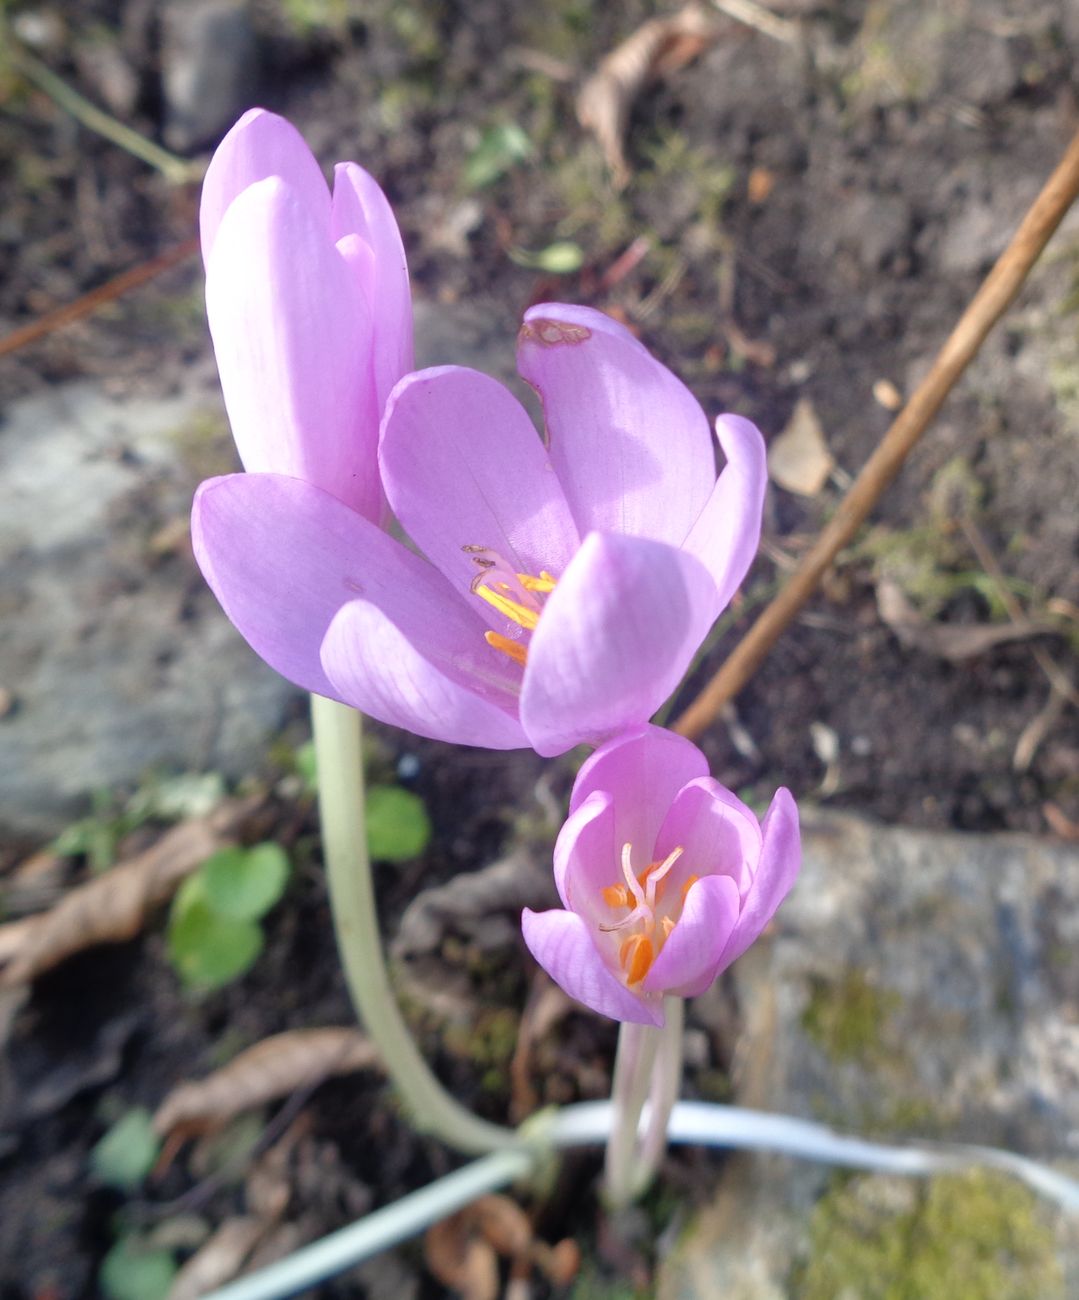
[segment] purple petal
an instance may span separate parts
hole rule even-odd
[[[330,194],[320,167],[298,131],[287,120],[257,107],[245,113],[230,130],[213,155],[203,182],[199,217],[203,259],[207,266],[220,223],[229,205],[249,186],[268,177],[279,177],[290,185],[309,209],[313,220],[328,234],[330,214]]]
[[[518,340],[518,368],[542,399],[552,462],[582,535],[591,530],[636,535],[680,545],[706,502],[715,480],[714,451],[706,417],[689,390],[622,327],[595,309],[545,303],[528,310]]]
[[[384,722],[433,739],[495,749],[525,748],[528,742],[511,710],[512,694],[500,688],[496,673],[504,673],[505,659],[486,647],[479,622],[456,601],[436,607],[417,588],[395,592],[389,612],[369,600],[356,600],[344,606],[334,618],[322,646],[322,664],[337,693],[355,707]]]
[[[759,430],[751,422],[736,415],[723,415],[717,419],[716,430],[727,461],[706,504],[684,540],[684,548],[702,561],[712,574],[716,585],[716,617],[724,609],[744,578],[757,552],[767,480],[765,445]]]
[[[762,825],[762,845],[760,861],[748,893],[743,903],[738,923],[723,953],[717,973],[727,967],[751,945],[764,929],[793,885],[801,865],[801,851],[798,812],[793,797],[787,789],[779,788]]]
[[[558,835],[554,850],[554,876],[560,898],[567,909],[576,912],[594,926],[618,919],[602,898],[602,889],[622,881],[619,860],[620,848],[615,839],[615,804],[609,793],[596,791],[567,818]]]
[[[525,941],[534,958],[570,997],[602,1015],[621,1021],[662,1026],[664,1021],[661,1001],[646,1001],[632,993],[609,971],[593,943],[586,923],[576,913],[556,909],[540,913],[525,909],[522,915],[522,928]]]
[[[533,747],[543,756],[553,756],[581,742],[599,743],[622,729],[640,727],[679,683],[708,626],[713,589],[711,577],[694,558],[665,544],[634,537],[593,534],[588,536],[549,598],[530,644],[521,697],[521,721]]]
[[[739,900],[737,885],[729,876],[704,876],[689,887],[681,916],[642,983],[644,992],[682,992],[688,988],[697,991],[706,976],[711,984],[712,974],[738,920]]]
[[[584,762],[576,778],[570,802],[571,813],[594,791],[600,790],[613,792],[617,814],[618,852],[624,842],[634,846],[634,866],[641,871],[653,858],[659,832],[670,806],[681,788],[696,778],[708,775],[707,761],[699,749],[685,738],[658,727],[648,726],[603,745]]]
[[[267,179],[248,188],[231,205],[219,226],[207,274],[207,309],[228,413],[241,458],[248,471],[288,474],[315,484],[374,520],[379,517],[380,497],[376,456],[378,420],[370,362],[370,320],[365,300],[348,266],[294,189],[277,179]]]
[[[379,409],[383,410],[395,383],[413,368],[413,322],[407,262],[399,229],[391,207],[380,186],[365,170],[354,163],[347,162],[336,165],[332,204],[332,228],[335,241],[349,235],[360,235],[372,252],[372,274],[369,281],[369,298],[374,318],[374,373]]]
[[[661,861],[678,846],[684,850],[668,876],[668,890],[680,889],[690,874],[730,876],[742,894],[749,888],[761,853],[761,829],[753,813],[732,793],[711,777],[702,777],[686,785],[672,802],[656,841],[654,858]]]
[[[379,460],[389,501],[407,533],[485,620],[500,633],[509,630],[509,621],[469,591],[471,583],[481,572],[473,548],[488,548],[502,557],[515,572],[537,575],[546,568],[558,576],[569,563],[580,541],[542,443],[524,408],[502,384],[478,372],[457,366],[424,370],[406,378],[396,388],[384,421]]]
[[[206,481],[197,492],[191,520],[196,559],[227,614],[258,654],[285,676],[308,689],[353,703],[345,692],[335,688],[321,663],[320,647],[337,613],[360,596],[379,605],[407,630],[415,623],[425,641],[437,639],[444,655],[486,669],[507,699],[507,661],[483,642],[483,626],[455,596],[433,568],[340,501],[302,481],[283,476],[239,474]]]

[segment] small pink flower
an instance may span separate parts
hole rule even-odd
[[[801,859],[797,808],[788,790],[778,789],[763,823],[731,792],[709,776],[706,759],[696,745],[672,733],[650,726],[607,743],[585,762],[574,785],[569,816],[558,837],[554,857],[556,884],[565,909],[523,913],[523,936],[534,957],[570,996],[599,1013],[621,1021],[663,1025],[663,995],[697,996],[759,936],[794,883]]]
[[[397,384],[388,404],[380,438],[379,467],[389,504],[416,549],[405,547],[329,491],[281,474],[233,475],[205,482],[196,496],[191,528],[197,561],[229,617],[262,658],[297,684],[423,736],[499,749],[530,746],[547,756],[642,725],[680,683],[704,637],[745,576],[757,548],[766,481],[764,442],[755,426],[738,416],[720,416],[716,426],[726,465],[717,476],[715,441],[703,411],[684,385],[621,325],[593,309],[550,303],[529,310],[518,341],[519,371],[541,398],[547,437],[542,440],[524,407],[508,389],[481,373],[452,365],[411,374]]]
[[[285,474],[312,483],[377,523],[384,511],[376,458],[380,418],[393,385],[412,368],[412,313],[404,251],[392,210],[377,183],[354,162],[336,165],[332,195],[319,166],[298,132],[286,120],[258,108],[242,116],[215,152],[205,178],[200,211],[201,240],[207,275],[207,311],[229,417],[242,462],[248,471]]]

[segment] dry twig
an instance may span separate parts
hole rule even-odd
[[[700,736],[716,717],[720,708],[747,684],[772,646],[810,597],[840,550],[848,544],[898,471],[990,331],[1017,294],[1025,278],[1079,192],[1079,136],[1078,132],[1009,244],[970,303],[927,374],[863,468],[797,572],[761,614],[705,688],[675,722],[675,730],[691,738]]]

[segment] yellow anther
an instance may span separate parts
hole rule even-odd
[[[613,908],[620,907],[629,907],[633,905],[633,901],[625,885],[613,885],[602,888],[602,896],[607,905]]]
[[[547,570],[542,570],[538,577],[526,574],[520,574],[516,575],[522,587],[527,590],[545,594],[553,591],[558,582]]]
[[[474,593],[483,599],[498,611],[526,630],[534,630],[538,623],[540,613],[483,584],[478,584],[473,587]],[[499,586],[506,586],[500,582]]]
[[[681,892],[681,900],[684,905],[687,896],[690,889],[700,878],[697,874],[693,874],[686,879]]]
[[[527,661],[527,648],[519,642],[489,630],[484,633],[486,642],[497,650],[505,654],[523,667]]]
[[[653,945],[647,937],[639,934],[630,937],[621,945],[619,957],[620,963],[626,973],[627,983],[631,985],[642,981],[648,973],[654,959]]]

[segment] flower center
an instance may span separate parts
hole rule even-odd
[[[624,883],[616,883],[602,889],[603,901],[613,910],[629,909],[628,915],[614,923],[600,926],[600,930],[607,933],[617,932],[626,934],[619,947],[619,962],[628,986],[639,984],[644,979],[680,917],[687,893],[699,877],[693,874],[687,878],[676,899],[672,899],[667,888],[669,873],[684,851],[682,846],[677,847],[661,861],[652,861],[638,876],[633,873],[631,862],[631,844],[622,847],[621,868]]]
[[[462,549],[472,554],[473,563],[481,570],[470,584],[471,591],[527,633],[531,633],[538,623],[546,596],[556,587],[557,579],[544,569],[538,576],[516,572],[496,553],[483,546],[468,545]],[[487,643],[523,667],[527,661],[527,641],[492,631],[486,631],[485,636]]]

